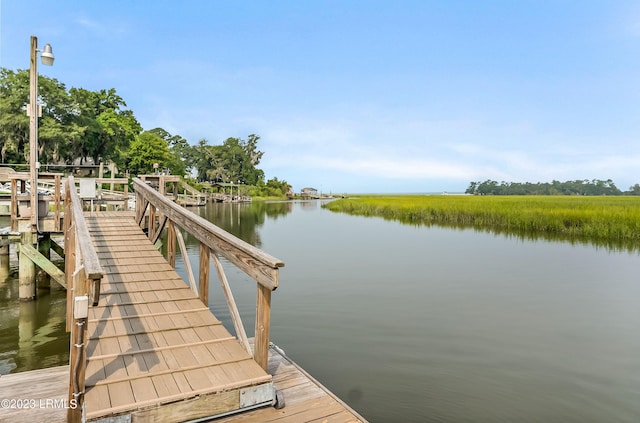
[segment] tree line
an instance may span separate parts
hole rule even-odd
[[[57,165],[94,164],[113,162],[122,173],[138,174],[153,173],[156,165],[162,170],[181,176],[195,174],[197,181],[222,182],[247,185],[247,194],[262,196],[284,196],[291,188],[287,182],[274,177],[266,182],[264,173],[258,166],[264,153],[258,149],[259,136],[252,134],[245,139],[229,137],[220,145],[212,145],[203,137],[194,146],[181,136],[172,134],[161,128],[144,130],[122,97],[118,95],[114,88],[92,91],[81,88],[66,88],[65,84],[53,78],[38,75],[39,95],[38,101],[42,106],[42,116],[39,120],[38,149],[39,160],[43,166],[53,168]],[[29,120],[26,111],[29,100],[29,70],[13,70],[0,67],[0,164],[10,165],[29,163]]]
[[[613,195],[640,195],[640,184],[636,184],[630,187],[628,191],[622,191],[618,189],[612,180],[587,179],[561,182],[554,179],[551,183],[545,182],[532,183],[528,182],[523,183],[515,182],[499,182],[489,179],[482,182],[471,182],[465,193],[476,195],[585,195],[590,196]]]

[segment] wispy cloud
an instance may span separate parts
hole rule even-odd
[[[113,37],[114,35],[119,36],[123,35],[127,33],[127,28],[122,22],[106,21],[102,21],[94,19],[85,15],[80,15],[75,19],[75,23],[88,32],[96,36],[103,37]]]

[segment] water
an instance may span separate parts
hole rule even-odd
[[[279,285],[272,298],[272,339],[303,367],[371,422],[640,422],[640,310],[639,255],[558,241],[528,240],[467,230],[405,226],[395,222],[330,213],[315,201],[290,203],[217,204],[194,210],[224,228],[286,262]],[[68,359],[53,340],[64,337],[64,300],[55,293],[36,310],[22,312],[9,280],[0,286],[0,373],[15,364],[15,371],[57,359],[61,365]],[[227,273],[249,336],[254,331],[256,283],[225,262]],[[209,305],[228,328],[232,326],[218,282],[212,277]],[[197,263],[198,249],[194,239],[185,237],[192,263]],[[34,315],[26,329],[15,329],[22,316]],[[184,264],[179,256],[177,270],[184,273]]]
[[[0,375],[5,374],[56,366],[68,363],[69,355],[69,336],[65,331],[66,292],[63,288],[45,289],[37,289],[38,300],[31,302],[20,302],[18,292],[18,264],[12,251],[12,262],[9,256],[0,256]],[[56,285],[55,281],[50,284]]]
[[[640,286],[637,275],[640,265],[639,255],[562,242],[524,240],[468,230],[415,227],[373,218],[354,217],[322,210],[318,201],[264,205],[214,205],[200,211],[204,216],[286,262],[279,289],[273,294],[272,339],[307,370],[371,422],[557,422],[640,422]],[[238,275],[232,285],[250,333],[252,328],[255,287],[251,281]],[[228,320],[221,294],[212,291],[212,306],[221,318]]]

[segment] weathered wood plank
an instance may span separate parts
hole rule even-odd
[[[137,193],[147,201],[152,201],[161,213],[166,216],[178,226],[182,227],[204,244],[216,252],[222,255],[235,265],[257,281],[273,290],[277,287],[277,269],[284,266],[283,262],[217,227],[203,218],[192,213],[163,196],[136,178],[133,182]]]
[[[71,210],[78,235],[78,239],[76,239],[76,245],[81,252],[82,258],[82,262],[85,267],[86,274],[89,279],[98,279],[102,277],[103,273],[100,264],[93,246],[90,240],[89,232],[83,217],[83,213],[80,199],[76,191],[74,179],[71,175],[67,180],[67,184],[66,191],[70,194],[71,202]]]
[[[196,294],[197,295],[198,291],[198,287],[196,283],[189,257],[183,237],[179,229],[176,228],[175,233],[181,253],[184,262],[188,280],[189,285]],[[175,228],[174,224],[171,225]]]
[[[222,287],[234,327],[236,333],[247,352],[251,351],[248,339],[243,325],[242,320],[230,287],[225,273],[221,263],[215,254],[210,255],[217,270],[218,277]]]
[[[199,262],[200,263],[199,270],[199,277],[198,294],[200,299],[204,304],[208,306],[209,302],[209,290],[210,252],[210,248],[205,245],[201,243],[200,245]]]
[[[66,281],[66,277],[64,272],[59,269],[37,250],[33,246],[29,244],[21,244],[20,247],[22,252],[32,261],[39,267],[43,270],[50,276],[59,284],[66,289],[67,288]]]
[[[256,310],[254,359],[263,369],[267,370],[268,358],[268,352],[270,332],[270,319],[271,297],[271,290],[262,285],[258,285],[257,289]]]

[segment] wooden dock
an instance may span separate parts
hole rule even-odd
[[[284,395],[286,406],[279,410],[272,407],[266,407],[212,420],[215,423],[260,423],[264,422],[287,423],[322,422],[342,423],[363,422],[367,423],[365,419],[340,400],[316,380],[310,376],[278,348],[269,348],[269,373],[273,375],[274,387]],[[52,368],[0,376],[0,398],[35,400],[34,407],[19,409],[0,409],[0,420],[15,423],[31,423],[45,421],[49,423],[66,423],[66,411],[64,401],[66,401],[69,366],[61,366]]]
[[[64,213],[55,213],[64,236],[65,271],[61,282],[67,289],[67,329],[70,333],[70,359],[64,375],[58,369],[3,376],[0,380],[0,399],[15,399],[17,408],[0,407],[0,421],[42,421],[31,414],[45,411],[47,421],[54,421],[62,404],[67,422],[184,422],[223,418],[227,421],[312,421],[318,419],[336,421],[365,421],[277,350],[269,347],[271,292],[278,287],[278,270],[284,263],[237,238],[173,202],[138,179],[133,180],[136,197],[136,212],[83,211],[74,178],[70,176],[65,183]],[[224,258],[255,280],[257,289],[254,339],[249,342],[219,256]],[[234,337],[208,309],[209,273],[212,262],[222,286],[234,327]],[[198,278],[194,278],[181,231],[185,231],[199,241]],[[176,272],[176,245],[180,246],[188,278],[186,283]],[[155,246],[166,227],[166,259]]]
[[[126,413],[138,416],[162,416],[178,413],[183,417],[200,418],[258,405],[265,401],[258,397],[255,404],[240,402],[247,389],[269,392],[264,397],[271,401],[272,377],[262,369],[236,339],[220,323],[154,247],[136,223],[133,214],[117,212],[98,212],[84,215],[88,229],[104,272],[99,304],[89,309],[86,381],[86,415],[88,420]]]

